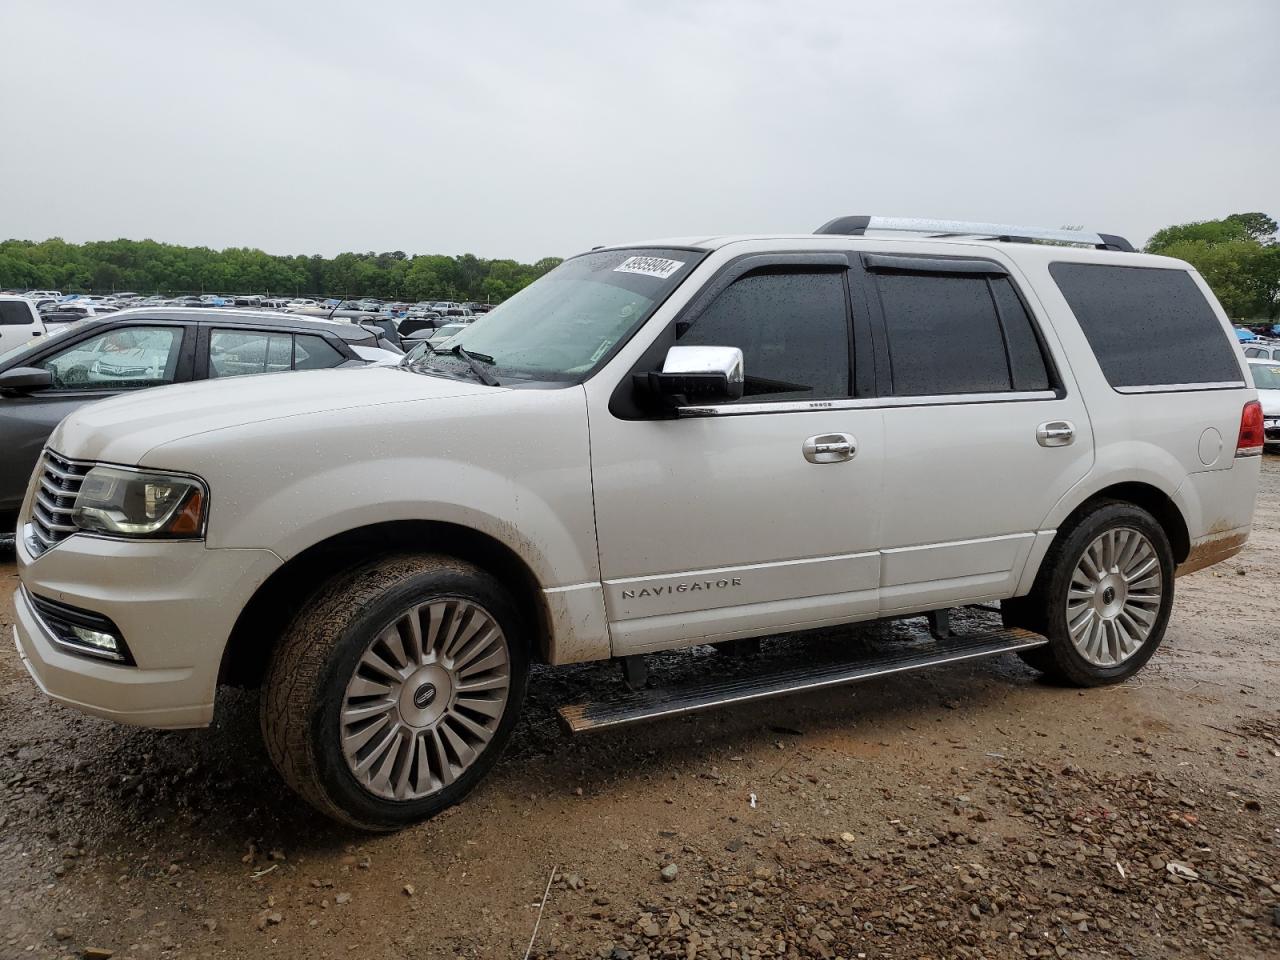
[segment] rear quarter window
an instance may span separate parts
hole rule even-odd
[[[1243,383],[1237,356],[1216,314],[1190,274],[1186,270],[1059,262],[1050,265],[1050,272],[1081,326],[1107,380],[1116,389],[1180,385]]]

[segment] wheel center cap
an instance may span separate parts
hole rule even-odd
[[[398,705],[401,719],[411,727],[427,727],[436,723],[449,707],[453,691],[452,681],[447,671],[436,663],[419,669],[406,679],[398,698]]]
[[[1112,587],[1107,587],[1103,593],[1103,602],[1108,605],[1114,602],[1115,598],[1115,589]],[[425,706],[429,699],[420,705]],[[415,702],[417,702],[417,698],[415,695]],[[434,691],[432,691],[432,696],[434,696]]]
[[[416,708],[421,709],[425,709],[435,700],[437,692],[436,687],[430,683],[424,683],[414,692],[413,699],[413,703]],[[1111,602],[1109,597],[1106,602]]]
[[[1110,619],[1119,615],[1123,608],[1128,595],[1127,585],[1120,574],[1108,574],[1102,578],[1097,585],[1094,602],[1097,613],[1105,619]]]

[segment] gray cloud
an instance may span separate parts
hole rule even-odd
[[[1141,240],[1164,224],[1259,208],[1280,215],[1275,159],[1280,155],[1280,104],[1272,79],[1280,3],[1067,2],[644,2],[441,4],[417,2],[172,4],[11,0],[0,7],[0,127],[7,132],[0,160],[0,235],[28,238],[104,239],[125,236],[213,246],[247,245],[282,254],[395,249],[531,258],[569,254],[598,243],[703,232],[807,231],[838,213],[870,213],[1089,226]]]

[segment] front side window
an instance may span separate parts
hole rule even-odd
[[[691,250],[639,248],[593,252],[569,259],[462,330],[448,346],[459,346],[488,365],[497,378],[579,383],[597,369],[616,347],[623,343],[684,280],[705,254]],[[467,363],[456,358],[427,353],[405,364],[416,372],[466,375]]]
[[[850,396],[849,340],[843,271],[765,271],[749,274],[733,283],[704,311],[698,315],[678,339],[680,346],[735,346],[743,350],[744,402],[842,398]]]
[[[905,271],[875,273],[874,277],[886,328],[894,396],[935,396],[1018,391],[1041,391],[1051,385],[1047,366],[1029,315],[1006,276],[980,273],[934,274]]]
[[[129,327],[112,330],[84,340],[65,349],[40,362],[39,366],[50,371],[55,389],[80,390],[112,390],[140,388],[173,383],[180,354],[182,330],[171,327]]]

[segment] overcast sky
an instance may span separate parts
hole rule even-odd
[[[1141,240],[1162,225],[1256,209],[1280,216],[1280,99],[1276,89],[1280,2],[1123,2],[1072,0],[989,2],[594,0],[590,3],[222,0],[211,3],[0,0],[0,129],[0,237],[82,240],[124,237],[213,246],[255,246],[276,254],[401,250],[521,258],[571,254],[596,244],[683,234],[811,230],[837,214],[928,216],[1052,226],[1076,224]]]

